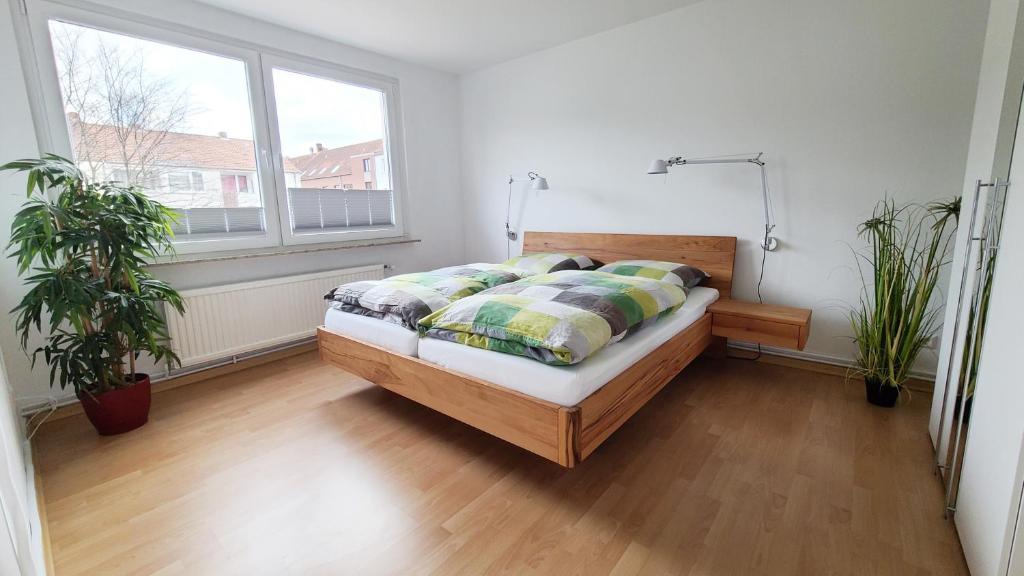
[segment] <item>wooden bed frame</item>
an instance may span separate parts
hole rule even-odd
[[[707,314],[630,367],[575,406],[565,407],[529,396],[497,385],[336,333],[322,326],[318,330],[320,357],[360,377],[566,467],[571,468],[584,459],[713,342],[711,314]],[[550,252],[582,253],[603,262],[628,259],[650,259],[684,263],[696,266],[712,275],[708,285],[719,290],[722,299],[730,297],[736,245],[736,237],[576,233],[525,232],[523,253]]]

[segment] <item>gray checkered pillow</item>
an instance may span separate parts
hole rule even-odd
[[[669,262],[646,260],[624,260],[614,262],[598,268],[599,271],[626,276],[638,276],[673,283],[689,291],[711,276],[700,269],[688,265]]]
[[[530,271],[536,274],[542,274],[566,270],[593,270],[600,265],[584,255],[560,253],[534,253],[512,258],[502,264]]]

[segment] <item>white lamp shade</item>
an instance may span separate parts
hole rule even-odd
[[[545,177],[538,176],[532,179],[531,190],[549,190],[549,187]]]
[[[662,159],[654,159],[650,164],[647,173],[650,174],[666,174],[668,171],[668,165],[666,161]]]

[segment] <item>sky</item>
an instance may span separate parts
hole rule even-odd
[[[94,50],[100,41],[142,58],[151,77],[171,83],[177,90],[185,92],[192,112],[182,131],[212,136],[224,131],[232,138],[253,139],[252,115],[247,86],[248,81],[244,63],[239,60],[65,23],[52,21],[51,33],[56,34],[65,31],[82,34],[81,45],[84,51]],[[290,71],[274,69],[273,79],[280,129],[281,145],[284,156],[295,156],[309,153],[309,149],[319,143],[330,148],[382,138],[384,133],[383,94],[379,91]]]

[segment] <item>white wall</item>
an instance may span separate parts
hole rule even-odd
[[[11,345],[12,334],[8,317],[4,316],[0,322],[3,332],[0,342],[0,497],[3,501],[0,521],[6,525],[0,530],[0,548],[9,548],[0,553],[0,573],[10,574],[8,564],[12,559],[24,569],[34,570],[31,552],[30,518],[34,515],[38,518],[35,506],[29,503],[29,491],[21,421],[16,411],[13,388],[5,364],[5,352],[17,349],[17,345]],[[14,39],[11,33],[11,15],[6,6],[0,6],[0,164],[8,158],[31,153],[35,146],[31,118],[18,112],[28,107],[24,89],[21,84],[21,73],[14,55]],[[15,187],[9,178],[0,176],[0,225],[0,244],[6,246],[11,210],[22,197],[23,181],[19,179]],[[0,293],[0,310],[5,312],[14,306],[5,293],[17,289],[9,285],[16,274],[13,260],[0,257],[0,282],[6,283]],[[17,550],[10,543],[13,535]],[[22,378],[27,371],[23,369],[20,374]]]
[[[106,4],[167,21],[273,47],[395,77],[400,81],[409,198],[406,207],[407,234],[423,241],[417,244],[158,267],[154,272],[180,290],[184,289],[381,262],[392,264],[398,272],[428,269],[463,261],[463,228],[459,225],[460,205],[459,172],[458,85],[457,77],[310,36],[196,3],[185,1],[142,0],[130,3],[102,0]],[[13,39],[13,24],[5,8],[0,24],[0,161],[38,155],[20,64]],[[42,367],[31,372],[5,317],[0,339],[20,404],[36,403],[47,394],[48,378]],[[7,244],[11,217],[23,199],[24,178],[0,174],[0,244]],[[13,262],[5,257],[0,264],[0,310],[12,309],[24,292],[15,278]]]
[[[503,224],[506,175],[535,169],[547,177],[552,191],[527,194],[518,229],[738,235],[740,239],[734,295],[752,300],[759,254],[755,246],[762,227],[759,174],[744,166],[676,167],[668,177],[645,175],[650,159],[677,154],[696,156],[761,151],[767,154],[782,248],[769,256],[763,293],[767,302],[814,308],[808,353],[848,360],[854,352],[842,306],[858,300],[858,283],[848,245],[858,242],[854,230],[886,192],[900,201],[926,201],[960,194],[987,9],[986,0],[969,1],[709,0],[462,77],[462,133],[467,259],[492,261],[504,255]],[[924,354],[923,369],[934,370],[934,355]]]
[[[7,5],[0,5],[0,163],[23,157],[35,156],[39,153],[15,40],[12,15]],[[46,386],[31,387],[32,375],[13,330],[13,318],[5,313],[13,308],[24,291],[16,278],[17,270],[13,259],[0,257],[0,309],[3,315],[0,319],[0,346],[13,383],[22,383],[21,390],[14,384],[15,395],[19,402],[27,402],[40,399],[27,396],[46,396]],[[6,246],[9,240],[11,218],[25,199],[25,177],[0,174],[0,244]]]

